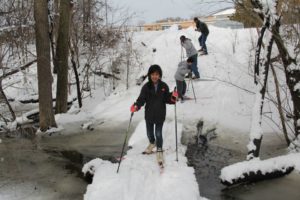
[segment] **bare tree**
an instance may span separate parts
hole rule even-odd
[[[114,9],[104,0],[80,0],[76,1],[46,0],[48,7],[46,14],[48,13],[49,30],[48,37],[51,42],[51,46],[52,62],[55,69],[60,62],[63,66],[64,72],[59,72],[58,77],[57,93],[61,92],[64,100],[74,91],[76,82],[78,101],[80,105],[80,99],[92,94],[92,88],[100,87],[104,87],[108,96],[119,83],[127,81],[127,85],[129,88],[129,83],[135,64],[133,53],[130,43],[132,34],[127,27],[127,23],[131,17],[127,12],[122,11],[121,17],[116,17],[120,12]],[[36,56],[34,51],[30,51],[31,47],[36,42],[47,41],[44,37],[43,40],[36,38],[38,34],[34,35],[35,27],[33,22],[34,16],[34,0],[14,1],[5,0],[0,2],[0,43],[5,44],[8,48],[8,52],[4,62],[6,72],[2,74],[4,78],[15,77],[14,74],[21,70],[23,76],[17,76],[7,83],[9,79],[3,83],[3,89],[9,89],[14,83],[22,93],[23,89],[30,91],[29,95],[35,95],[37,91],[35,91],[35,71],[32,71],[28,68],[36,61]],[[59,13],[67,1],[69,10],[71,10],[70,6],[73,6],[72,18],[68,24],[72,24],[69,31],[61,31],[60,38],[58,32],[59,26],[65,12]],[[40,54],[48,59],[47,48],[46,44],[40,43],[36,46],[39,47],[44,44],[45,48],[37,48],[39,59],[38,66],[47,69],[43,72],[47,74],[48,66],[47,60],[42,60]],[[42,77],[39,70],[37,79],[47,85],[47,79]],[[68,51],[71,51],[70,62],[73,70],[68,70]],[[57,98],[57,106],[59,106],[61,101],[58,93]],[[67,33],[71,33],[68,40],[63,39]],[[49,86],[45,86],[44,92],[48,91]],[[46,77],[52,80],[51,74]],[[63,73],[65,79],[61,82]],[[62,104],[67,105],[65,100]],[[131,49],[128,53],[127,49]],[[45,65],[41,65],[44,61]]]
[[[293,47],[290,46],[291,43],[285,40],[286,31],[280,31],[280,27],[282,27],[282,23],[285,23],[285,26],[292,27],[295,21],[288,21],[289,17],[288,16],[294,13],[297,15],[299,6],[296,5],[294,0],[283,1],[281,0],[271,0],[267,2],[259,0],[244,0],[242,1],[235,1],[236,5],[238,5],[240,9],[244,9],[245,12],[251,13],[250,16],[256,16],[256,18],[260,20],[255,24],[263,24],[260,33],[257,43],[254,68],[255,76],[255,84],[260,88],[257,97],[253,112],[252,121],[253,119],[250,137],[250,142],[248,146],[248,159],[254,158],[259,156],[259,152],[262,139],[261,121],[264,102],[268,79],[268,75],[272,62],[276,62],[283,67],[283,71],[285,75],[285,84],[289,90],[289,94],[291,97],[293,112],[292,116],[294,123],[294,137],[290,139],[286,137],[286,140],[291,140],[291,144],[294,149],[298,149],[297,144],[299,144],[300,125],[299,121],[300,117],[300,90],[297,85],[300,83],[300,68],[297,62],[297,57],[292,57],[291,55],[300,55],[296,53],[299,51],[299,45],[297,44]],[[275,45],[279,52],[278,59],[272,59],[272,51]],[[292,35],[294,34],[299,36],[299,32],[294,31]],[[295,51],[291,54],[288,49]]]
[[[60,2],[60,12],[59,27],[57,45],[56,55],[57,79],[56,102],[56,108],[55,112],[58,113],[63,113],[67,112],[68,89],[68,67],[69,45],[69,39],[70,19],[70,15],[73,3],[70,2],[70,0],[65,0]]]
[[[38,77],[39,99],[39,116],[40,130],[45,131],[51,127],[56,127],[56,123],[54,117],[53,107],[52,102],[52,78],[50,62],[50,51],[49,30],[49,26],[47,10],[47,1],[35,0],[34,3],[34,17],[35,21],[36,43],[37,59]]]

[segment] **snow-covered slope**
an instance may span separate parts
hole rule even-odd
[[[255,30],[249,29],[234,30],[210,27],[210,34],[207,40],[209,55],[207,56],[198,57],[198,65],[201,76],[205,81],[193,81],[197,102],[189,101],[178,105],[178,116],[180,121],[194,121],[202,118],[207,121],[211,121],[225,127],[230,128],[244,132],[248,132],[250,124],[251,109],[253,105],[254,96],[250,91],[254,92],[253,79],[251,76],[251,65],[249,68],[250,56],[250,51],[253,47],[251,42],[255,37]],[[137,50],[139,62],[142,67],[141,71],[134,75],[138,78],[142,74],[146,74],[148,69],[151,64],[159,64],[163,70],[163,79],[169,86],[172,91],[175,85],[174,74],[181,59],[181,48],[179,38],[181,35],[185,35],[192,40],[196,48],[200,48],[197,39],[199,34],[192,29],[185,30],[171,30],[152,32],[139,32],[134,35],[133,47]],[[130,106],[136,99],[140,91],[141,86],[135,86],[135,80],[132,78],[129,91],[125,89],[125,85],[120,85],[112,95],[107,98],[104,102],[100,103],[96,100],[91,103],[86,103],[83,110],[88,110],[94,118],[102,118],[126,121],[129,115],[128,111]],[[174,119],[173,107],[169,106],[167,114],[167,118],[171,120]],[[135,119],[143,119],[143,109],[135,117]],[[187,96],[193,97],[191,84],[187,92]],[[86,105],[93,107],[92,111],[89,109],[85,109]],[[148,46],[143,46],[141,42],[145,43]],[[156,52],[151,51],[156,48]],[[272,129],[265,129],[268,131]]]
[[[193,81],[197,102],[191,101],[177,104],[177,111],[178,119],[181,124],[195,124],[200,119],[213,123],[220,129],[225,128],[241,133],[247,133],[250,126],[251,109],[254,98],[253,94],[244,90],[253,91],[253,80],[249,69],[250,51],[252,47],[251,42],[255,37],[255,31],[250,29],[235,30],[210,27],[210,34],[207,41],[209,54],[198,58],[198,65],[202,81]],[[120,173],[116,175],[117,165],[100,159],[96,159],[86,164],[83,170],[84,172],[91,171],[94,175],[93,183],[88,186],[85,198],[89,200],[98,199],[141,199],[145,200],[156,199],[201,199],[198,190],[198,186],[194,176],[194,169],[187,166],[184,147],[180,144],[179,162],[175,162],[174,106],[168,106],[166,123],[163,130],[166,167],[164,173],[160,174],[155,159],[155,155],[146,156],[140,154],[148,144],[143,116],[143,109],[134,115],[134,120],[140,122],[133,134],[129,143],[132,147],[127,154],[122,162]],[[144,67],[136,77],[146,73],[150,64],[159,64],[163,70],[163,79],[172,90],[175,85],[174,74],[181,59],[181,49],[179,38],[182,34],[193,40],[195,47],[200,48],[197,39],[199,35],[192,29],[182,30],[171,30],[152,32],[139,32],[134,35],[133,47],[138,51],[140,64]],[[139,94],[140,86],[134,86],[135,80],[132,80],[130,89],[126,91],[124,86],[119,86],[114,94],[96,106],[91,115],[94,120],[106,119],[106,121],[123,122],[129,120],[129,108]],[[193,97],[191,84],[186,95]],[[232,85],[236,85],[246,90],[238,88]],[[178,134],[181,135],[181,127]],[[156,52],[152,52],[155,47]]]

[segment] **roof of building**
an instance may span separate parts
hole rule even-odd
[[[227,8],[221,11],[216,12],[218,13],[213,14],[213,16],[226,15],[231,15],[235,13],[236,11],[236,9],[234,8]]]

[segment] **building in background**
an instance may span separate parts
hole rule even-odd
[[[228,8],[223,10],[205,17],[199,17],[199,19],[209,25],[213,25],[219,27],[236,29],[234,28],[243,28],[243,24],[235,21],[231,21],[230,18],[235,12],[235,8]],[[171,21],[155,23],[148,24],[144,24],[143,26],[143,30],[146,31],[156,31],[169,29],[170,27],[174,25],[178,25],[178,29],[185,29],[191,27],[195,28],[195,25],[192,18],[191,20],[179,21]]]
[[[192,26],[194,26],[194,24],[193,20],[189,20],[185,21],[173,21],[161,22],[157,23],[145,24],[143,27],[144,31],[152,31],[165,30],[170,28],[170,27],[174,25],[178,25],[178,29],[184,29],[188,28]]]
[[[219,12],[212,14],[213,20],[213,25],[218,27],[229,28],[233,29],[244,28],[244,25],[241,23],[236,21],[230,20],[230,17],[234,15],[236,11],[234,8],[228,8],[221,11],[217,11]]]

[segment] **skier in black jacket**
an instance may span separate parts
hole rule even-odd
[[[208,54],[207,49],[206,42],[209,32],[209,30],[206,24],[207,23],[205,23],[201,21],[196,17],[195,16],[194,21],[196,25],[196,31],[202,32],[201,33],[201,34],[199,38],[198,39],[199,43],[201,47],[200,52],[202,51],[201,55],[206,55]]]
[[[178,92],[174,91],[170,94],[168,85],[161,80],[162,76],[162,71],[159,65],[151,65],[148,71],[148,82],[142,87],[141,92],[138,98],[135,103],[131,107],[131,112],[137,112],[145,103],[145,118],[147,131],[147,135],[150,143],[146,149],[143,153],[146,154],[151,154],[156,145],[157,151],[157,161],[162,163],[163,161],[162,147],[163,145],[162,130],[165,119],[166,113],[166,104],[172,104],[176,103],[178,96]],[[154,134],[154,124],[155,126],[155,137]]]

